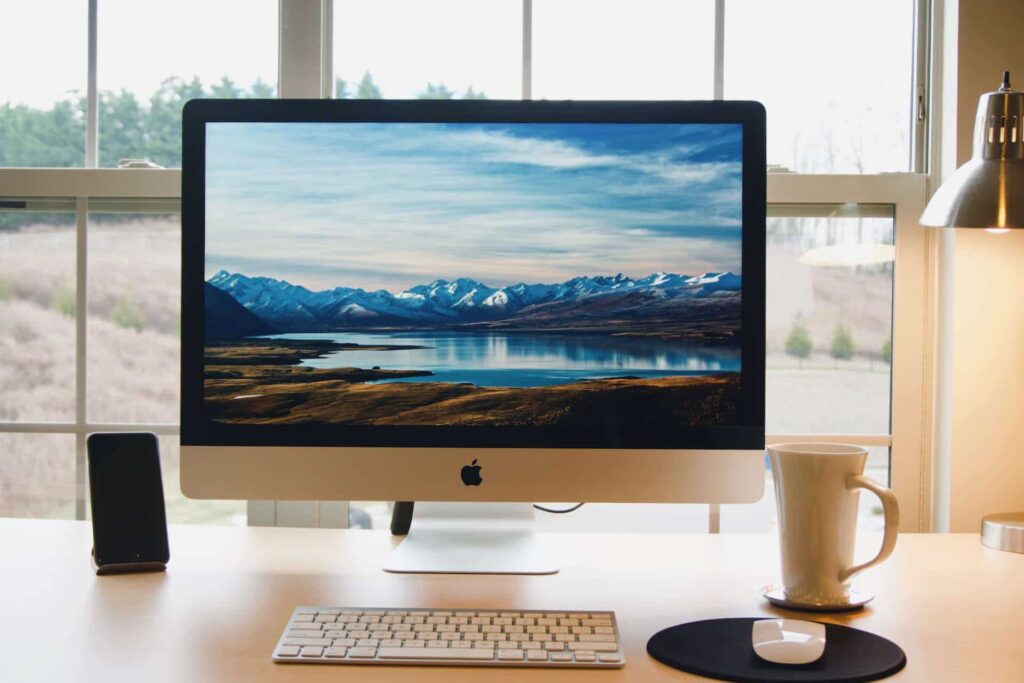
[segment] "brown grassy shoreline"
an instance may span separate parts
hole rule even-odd
[[[205,409],[212,420],[243,424],[321,423],[363,425],[492,426],[536,426],[584,429],[603,428],[609,419],[637,430],[728,424],[734,418],[739,394],[739,375],[734,373],[700,377],[671,377],[648,379],[627,377],[585,381],[553,386],[519,388],[475,386],[467,383],[424,382],[366,383],[381,379],[431,375],[426,371],[349,368],[318,369],[297,365],[302,358],[319,357],[340,347],[333,342],[314,341],[246,340],[234,344],[222,343],[206,348]]]

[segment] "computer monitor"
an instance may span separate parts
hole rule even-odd
[[[195,100],[184,109],[182,194],[183,254],[181,485],[194,498],[451,501],[753,502],[763,495],[764,402],[765,120],[762,106],[752,102],[568,102],[522,101]]]

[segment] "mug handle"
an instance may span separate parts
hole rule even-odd
[[[884,518],[884,535],[881,548],[876,557],[869,561],[840,571],[839,580],[844,582],[866,569],[878,564],[888,558],[893,551],[896,543],[899,523],[899,506],[895,495],[891,490],[880,485],[862,475],[854,475],[847,478],[846,488],[850,490],[860,488],[866,489],[874,493],[882,501]]]

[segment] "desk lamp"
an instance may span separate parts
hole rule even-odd
[[[1024,92],[1016,92],[1010,88],[1010,74],[1006,70],[999,90],[981,95],[975,122],[972,158],[943,183],[928,203],[920,219],[920,224],[931,227],[960,228],[981,228],[993,233],[1005,233],[1012,229],[1024,229]],[[982,520],[981,541],[985,546],[1024,554],[1024,512],[987,515]]]

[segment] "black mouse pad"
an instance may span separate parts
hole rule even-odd
[[[705,620],[678,625],[660,631],[648,641],[647,650],[652,657],[667,665],[687,672],[721,680],[756,683],[764,681],[827,682],[858,682],[882,679],[902,670],[906,664],[905,652],[894,643],[874,634],[841,625],[826,624],[826,644],[824,654],[817,661],[802,665],[785,665],[768,662],[756,656],[752,644],[752,623],[766,617]]]

